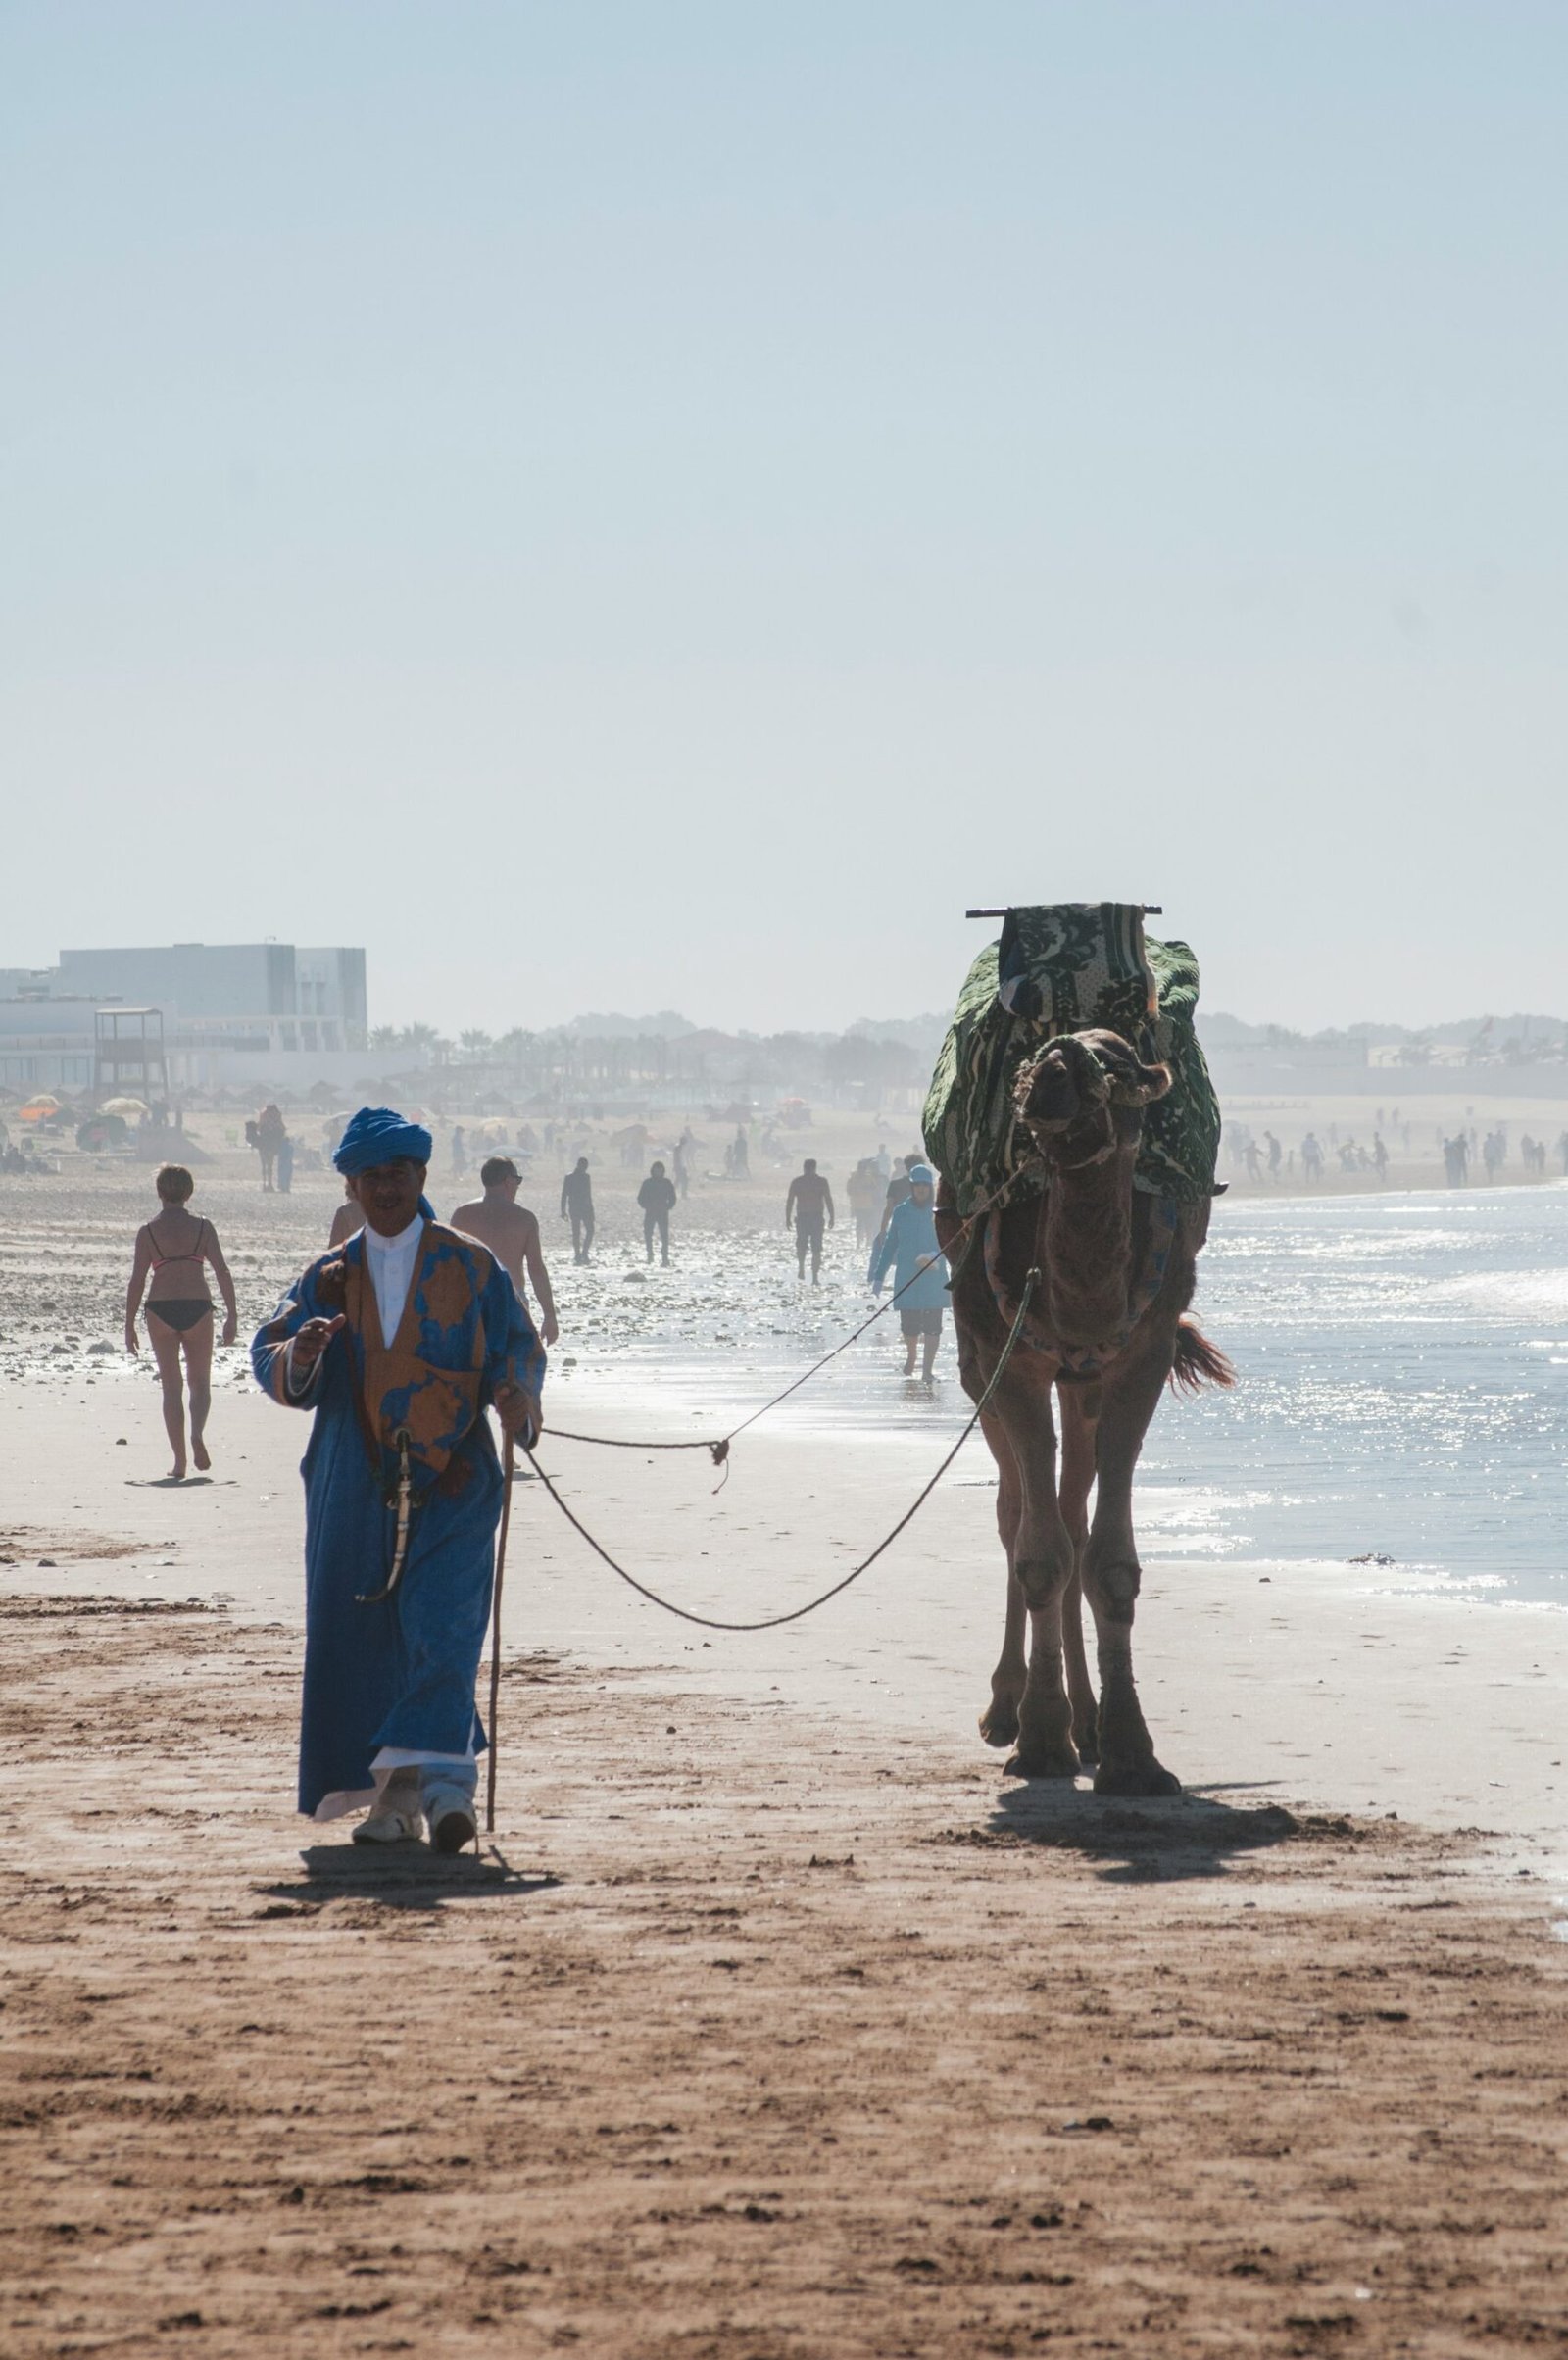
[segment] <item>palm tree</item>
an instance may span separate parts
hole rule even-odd
[[[384,1024],[371,1029],[368,1036],[368,1047],[377,1050],[392,1050],[400,1045],[400,1035],[395,1027]]]
[[[471,1056],[477,1058],[494,1047],[493,1037],[481,1029],[473,1028],[462,1032],[459,1037],[461,1047]]]

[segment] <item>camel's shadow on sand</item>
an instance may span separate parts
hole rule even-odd
[[[1275,1846],[1304,1833],[1299,1821],[1278,1804],[1241,1804],[1218,1799],[1213,1790],[1150,1799],[1106,1798],[1063,1781],[1026,1781],[1004,1788],[985,1827],[954,1832],[943,1841],[987,1845],[1046,1848],[1072,1853],[1096,1865],[1096,1873],[1106,1882],[1129,1883],[1223,1877],[1240,1857]]]
[[[456,1901],[523,1897],[555,1888],[561,1880],[547,1871],[515,1868],[492,1843],[481,1852],[442,1856],[417,1844],[371,1847],[341,1844],[310,1846],[301,1853],[304,1878],[258,1887],[274,1904],[264,1916],[310,1915],[328,1902],[345,1899],[374,1903],[391,1910],[432,1912]]]

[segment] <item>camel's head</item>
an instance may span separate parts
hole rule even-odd
[[[1169,1092],[1173,1079],[1165,1064],[1144,1064],[1121,1035],[1102,1028],[1056,1037],[1019,1070],[1014,1087],[1014,1109],[1046,1160],[1060,1171],[1104,1161],[1120,1147],[1136,1146],[1142,1127],[1143,1107]]]

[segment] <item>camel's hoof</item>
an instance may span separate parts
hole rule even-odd
[[[1018,1715],[1016,1706],[996,1698],[979,1719],[979,1731],[983,1740],[988,1745],[1001,1748],[1014,1745],[1018,1734]]]
[[[1101,1757],[1098,1734],[1098,1722],[1092,1719],[1086,1727],[1074,1726],[1072,1733],[1073,1742],[1081,1762],[1086,1769],[1098,1767]]]
[[[1021,1749],[1009,1757],[1004,1769],[1006,1775],[1029,1780],[1073,1780],[1078,1774],[1080,1763],[1076,1753],[1071,1747],[1030,1750]]]
[[[1152,1756],[1134,1756],[1102,1763],[1095,1777],[1094,1790],[1098,1795],[1149,1797],[1176,1795],[1183,1792],[1181,1782]]]

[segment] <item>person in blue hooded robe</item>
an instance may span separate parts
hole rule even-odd
[[[278,1402],[315,1413],[305,1459],[307,1636],[299,1772],[299,1810],[320,1820],[370,1804],[356,1842],[417,1839],[426,1823],[437,1849],[454,1852],[475,1837],[476,1758],[486,1744],[473,1694],[487,1623],[503,1480],[486,1409],[493,1405],[505,1431],[530,1447],[538,1435],[545,1353],[510,1276],[484,1245],[435,1221],[423,1192],[431,1135],[387,1108],[360,1109],[334,1155],[365,1226],[311,1263],[251,1346],[255,1379]]]
[[[937,1239],[934,1220],[935,1175],[930,1166],[916,1162],[908,1167],[909,1196],[896,1206],[872,1252],[867,1278],[874,1294],[880,1295],[890,1272],[894,1280],[906,1352],[905,1377],[914,1376],[917,1352],[923,1352],[922,1377],[929,1383],[942,1330],[944,1308],[949,1300],[947,1266]]]

